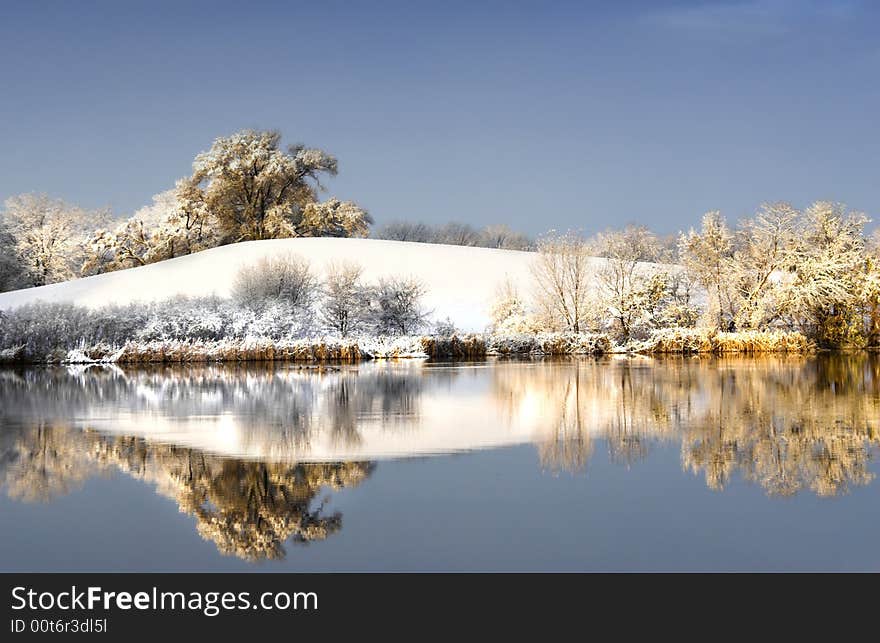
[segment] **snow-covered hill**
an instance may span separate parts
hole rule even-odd
[[[426,284],[425,306],[432,311],[432,318],[440,320],[449,317],[463,330],[483,330],[488,323],[488,311],[498,287],[508,278],[527,292],[531,284],[530,264],[536,255],[528,252],[368,239],[330,238],[301,238],[246,242],[216,248],[146,266],[45,286],[0,294],[0,308],[9,308],[35,301],[70,302],[91,307],[164,299],[177,295],[228,295],[235,274],[242,265],[251,264],[264,257],[294,253],[307,259],[319,274],[323,275],[330,263],[344,261],[356,262],[363,266],[365,279],[371,281],[383,276],[414,276]]]

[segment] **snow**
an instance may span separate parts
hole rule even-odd
[[[530,265],[536,254],[528,252],[435,244],[352,238],[299,238],[246,242],[224,246],[140,267],[39,287],[0,294],[0,310],[36,301],[69,302],[95,308],[110,304],[123,304],[139,301],[157,301],[178,295],[201,296],[211,295],[228,296],[234,276],[241,266],[257,262],[261,258],[294,253],[308,260],[322,279],[329,264],[347,261],[363,265],[365,279],[371,283],[381,277],[412,276],[424,281],[427,291],[423,301],[432,319],[440,320],[449,316],[460,330],[482,331],[489,322],[489,309],[499,287],[508,278],[526,293],[531,283]]]

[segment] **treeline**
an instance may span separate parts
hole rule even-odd
[[[534,250],[534,241],[525,235],[514,231],[502,224],[488,226],[478,229],[468,224],[455,222],[434,226],[419,222],[410,222],[399,221],[386,224],[372,231],[370,236],[377,239],[491,248],[514,250]]]
[[[531,332],[540,331],[607,332],[622,345],[651,338],[661,345],[664,332],[679,338],[681,329],[697,328],[716,332],[799,332],[820,348],[880,346],[880,235],[866,235],[867,217],[838,203],[818,202],[801,211],[786,203],[764,204],[755,215],[731,227],[718,211],[704,215],[700,227],[681,234],[674,247],[639,225],[586,238],[574,233],[552,233],[539,240],[534,268],[534,288],[522,295],[516,285],[509,285],[499,293],[492,312],[495,330]]]

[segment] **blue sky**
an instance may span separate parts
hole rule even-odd
[[[287,140],[321,147],[340,158],[340,175],[328,183],[329,194],[361,203],[381,222],[396,219],[469,222],[475,225],[502,222],[535,235],[550,228],[592,231],[637,220],[665,233],[687,228],[707,209],[721,209],[731,220],[749,214],[764,200],[788,200],[801,207],[816,199],[832,199],[880,218],[880,40],[880,9],[874,3],[761,0],[718,2],[318,2],[42,2],[35,0],[0,4],[0,199],[25,191],[43,191],[90,208],[109,204],[119,215],[129,213],[188,173],[194,156],[216,137],[244,128],[278,128]]]

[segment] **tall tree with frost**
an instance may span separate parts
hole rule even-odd
[[[681,260],[685,267],[706,290],[709,300],[706,312],[708,319],[721,330],[727,330],[730,321],[734,316],[731,292],[732,261],[734,248],[733,241],[733,234],[719,211],[710,211],[703,216],[700,232],[691,229],[687,234],[682,235],[679,242]]]
[[[858,295],[860,284],[865,279],[865,241],[863,231],[868,219],[863,213],[848,212],[843,204],[821,201],[813,204],[804,211],[805,222],[795,248],[796,256],[790,273],[780,286],[780,308],[791,324],[816,340],[820,346],[837,347],[858,341],[862,314]]]
[[[316,201],[322,176],[334,176],[337,172],[337,159],[321,150],[294,144],[283,151],[280,147],[280,132],[245,130],[227,137],[218,138],[207,152],[199,154],[194,161],[192,176],[178,184],[178,196],[183,212],[205,210],[213,220],[221,244],[243,241],[304,236],[322,232],[323,228],[314,216],[304,222],[306,207]],[[360,231],[370,221],[365,212],[361,211],[361,222],[347,221],[347,227]],[[339,204],[311,214],[324,213],[338,216]],[[355,211],[347,205],[342,214],[353,216]]]
[[[735,323],[738,328],[758,329],[772,321],[777,315],[774,292],[783,274],[791,269],[797,260],[796,248],[797,226],[800,213],[787,202],[763,204],[754,218],[743,222],[739,231],[739,238],[731,266],[737,299]]]
[[[656,236],[643,226],[629,226],[622,230],[599,233],[591,244],[596,254],[607,259],[605,266],[598,271],[599,281],[603,288],[608,310],[618,326],[619,339],[624,343],[630,339],[636,326],[651,313],[651,309],[658,303],[664,292],[663,280],[652,280],[652,276],[639,267],[639,262],[655,261],[659,248]]]
[[[539,241],[537,256],[530,266],[536,284],[537,302],[545,319],[556,320],[561,329],[576,332],[586,332],[587,321],[594,303],[589,291],[593,288],[589,246],[580,235],[572,232],[562,234],[552,233]]]
[[[11,250],[20,261],[25,273],[24,278],[28,285],[39,286],[76,277],[83,259],[85,242],[89,234],[109,218],[107,210],[87,210],[67,204],[59,199],[53,199],[44,194],[23,194],[6,199],[4,211],[0,215],[0,225],[6,232],[11,245]]]

